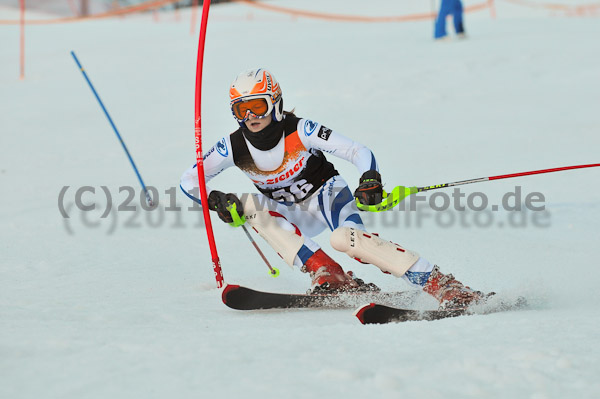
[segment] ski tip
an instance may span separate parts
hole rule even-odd
[[[357,309],[354,313],[354,314],[363,325],[367,323],[365,323],[364,315],[366,311],[374,307],[375,307],[375,303],[370,303],[362,306]]]
[[[227,304],[228,303],[227,298],[228,298],[228,294],[240,288],[240,285],[228,284],[227,284],[223,287],[222,292],[222,300],[224,304]]]

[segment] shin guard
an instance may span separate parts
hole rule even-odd
[[[257,201],[255,197],[251,195],[243,199],[244,214],[247,222],[279,255],[290,267],[293,267],[295,258],[305,241],[303,236],[299,229],[288,221],[281,215],[275,212],[267,210],[259,210],[256,205]]]
[[[369,234],[357,229],[345,227],[340,227],[332,232],[330,242],[333,248],[365,263],[369,263],[374,265],[381,269],[384,273],[389,273],[397,277],[403,276],[407,270],[417,262],[419,258],[418,254],[389,241],[384,240],[373,234]]]

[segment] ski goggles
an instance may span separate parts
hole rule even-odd
[[[240,99],[232,104],[231,107],[234,116],[238,122],[243,122],[247,120],[251,114],[259,118],[263,118],[270,114],[272,110],[273,106],[271,102],[264,97],[257,97],[249,99]]]

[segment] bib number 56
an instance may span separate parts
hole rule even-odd
[[[308,194],[313,187],[313,184],[308,183],[306,179],[301,179],[290,186],[275,191],[271,193],[273,199],[277,201],[298,202],[304,199]]]

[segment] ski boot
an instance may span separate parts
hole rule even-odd
[[[301,270],[309,273],[312,279],[311,289],[307,292],[310,294],[345,292],[356,292],[379,291],[379,288],[372,284],[367,284],[362,280],[353,278],[353,272],[345,273],[339,264],[331,258],[320,248],[306,261]]]
[[[439,309],[451,310],[458,309],[463,309],[484,299],[488,296],[493,294],[484,295],[482,292],[473,290],[454,278],[453,274],[444,274],[439,271],[439,267],[435,266],[423,288],[423,290],[437,299],[440,303]]]

